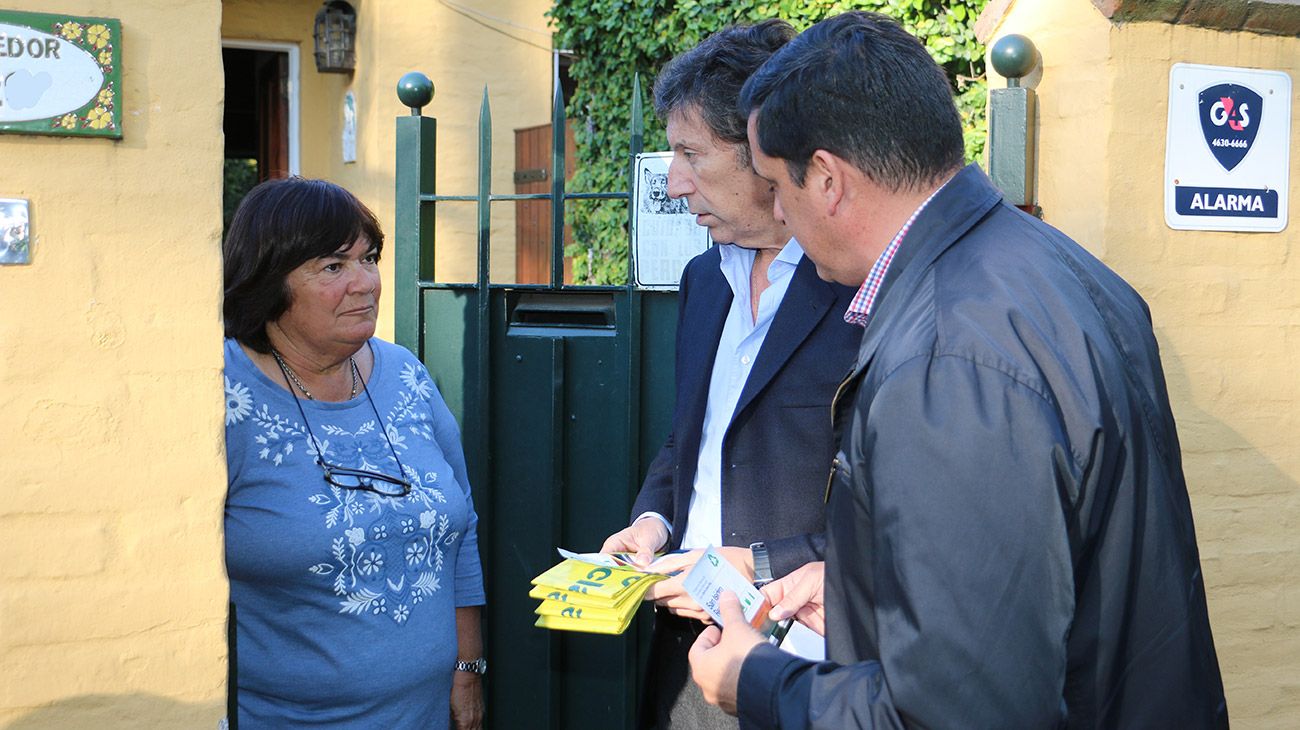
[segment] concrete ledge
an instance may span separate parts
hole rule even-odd
[[[1300,0],[1274,0],[1268,3],[1257,2],[1250,3],[1248,15],[1241,27],[1246,30],[1263,33],[1300,37]]]
[[[1178,23],[1209,28],[1240,29],[1249,14],[1249,3],[1245,0],[1190,0],[1179,18]]]
[[[1228,31],[1244,31],[1264,34],[1300,37],[1300,0],[1091,0],[1100,13],[1114,23],[1160,22]],[[1016,0],[990,0],[976,22],[975,33],[980,42],[988,43]]]
[[[1116,23],[1149,21],[1171,23],[1177,22],[1189,0],[1093,0],[1093,4],[1101,11],[1104,16]]]

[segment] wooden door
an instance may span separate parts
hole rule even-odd
[[[516,282],[523,284],[550,284],[551,240],[551,202],[547,200],[530,200],[516,202]],[[550,193],[552,179],[552,126],[548,124],[515,130],[515,193]],[[572,127],[566,124],[565,147],[566,181],[571,179],[574,171],[576,151]],[[566,256],[564,262],[564,283],[572,283],[572,259]],[[572,242],[571,226],[564,227],[564,240],[557,245],[566,246]]]
[[[258,131],[258,158],[259,176],[261,180],[286,177],[289,171],[288,152],[288,58],[286,53],[276,52],[263,52],[260,56],[256,71]]]

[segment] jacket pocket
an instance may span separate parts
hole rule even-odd
[[[833,489],[852,489],[852,470],[848,458],[842,450],[837,451],[832,461],[823,500],[828,502]]]

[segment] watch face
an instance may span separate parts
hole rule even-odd
[[[481,675],[485,674],[487,669],[487,663],[485,658],[480,658],[470,662],[458,661],[456,667],[457,671],[462,671],[469,672]]]

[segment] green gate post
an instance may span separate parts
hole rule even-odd
[[[563,263],[564,259],[564,231],[565,223],[564,212],[566,168],[566,111],[563,101],[561,85],[557,81],[554,85],[551,128],[552,133],[551,208],[551,264],[550,285],[551,289],[560,289],[564,283]]]
[[[419,300],[421,281],[431,281],[434,276],[433,243],[433,208],[422,205],[421,196],[435,194],[435,179],[436,119],[421,116],[421,111],[432,99],[435,90],[430,79],[422,73],[410,72],[398,81],[397,94],[402,103],[410,108],[410,116],[398,118],[396,134],[396,229],[393,233],[395,253],[395,340],[420,357],[424,349],[424,333],[421,324]]]
[[[626,393],[642,394],[643,327],[642,292],[636,288],[633,241],[628,241],[627,282],[630,337]],[[626,654],[624,661],[632,681],[626,683],[625,694],[627,706],[635,712],[644,663],[637,658],[646,655],[649,647],[652,624],[643,611],[630,630],[634,642],[623,644]],[[627,230],[631,233],[636,203],[629,197],[636,188],[636,158],[642,151],[644,133],[642,95],[639,73],[634,73],[629,132],[628,184],[629,198],[627,220]],[[626,487],[632,500],[638,492],[650,459],[641,459],[636,446],[641,443],[642,423],[642,398],[634,396],[628,400],[628,443],[631,447],[628,454],[634,465],[629,471],[630,480]],[[675,319],[669,321],[675,330]]]
[[[475,355],[472,379],[466,391],[474,396],[472,414],[468,408],[460,422],[470,438],[465,440],[465,448],[475,450],[470,472],[475,484],[481,484],[486,489],[494,487],[491,481],[493,451],[491,442],[492,426],[491,359],[490,268],[491,218],[490,214],[492,153],[491,134],[491,115],[487,86],[485,85],[480,109],[478,135],[478,186],[476,199],[478,260],[474,293],[475,315],[472,321],[474,338]],[[490,526],[492,522],[492,503],[486,500],[479,517]],[[488,595],[491,599],[491,588],[489,583]]]
[[[1021,35],[1013,34],[1002,37],[993,46],[990,53],[993,68],[1007,80],[1007,88],[989,90],[988,158],[990,178],[1011,204],[1041,217],[1041,210],[1037,209],[1036,177],[1037,98],[1034,89],[1021,85],[1021,78],[1030,74],[1039,62],[1038,51],[1030,39]]]

